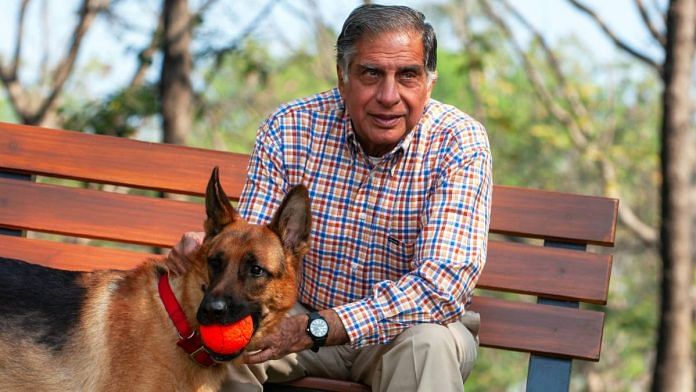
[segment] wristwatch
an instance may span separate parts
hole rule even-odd
[[[317,312],[312,312],[308,314],[309,318],[306,330],[307,333],[313,341],[313,345],[311,348],[312,351],[317,352],[321,346],[325,345],[329,330],[328,324],[324,318]]]

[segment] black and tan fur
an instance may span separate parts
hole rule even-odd
[[[192,361],[184,351],[176,345],[178,335],[163,307],[157,291],[158,278],[168,269],[165,259],[153,259],[130,271],[71,272],[51,269],[14,260],[0,259],[0,389],[4,391],[200,391],[217,390],[225,373],[224,368],[233,364],[205,368]],[[193,328],[202,323],[230,323],[252,313],[256,329],[252,342],[272,329],[295,303],[297,290],[296,275],[302,257],[308,248],[310,225],[309,203],[306,189],[300,185],[290,191],[268,226],[247,224],[233,208],[221,187],[215,168],[206,193],[205,240],[188,271],[181,276],[170,278],[173,289]]]

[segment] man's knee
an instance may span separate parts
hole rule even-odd
[[[477,356],[478,342],[475,336],[461,323],[454,323],[447,326],[435,324],[419,324],[406,330],[396,338],[393,344],[405,344],[413,347],[413,352],[424,361],[433,360],[437,363],[457,365],[464,380],[467,378],[473,368]]]
[[[429,352],[448,353],[454,354],[456,351],[454,338],[451,332],[447,327],[437,324],[430,324],[426,323],[413,326],[404,331],[395,339],[394,344],[400,344],[407,343],[411,345],[415,348]]]

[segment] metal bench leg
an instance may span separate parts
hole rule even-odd
[[[527,392],[567,392],[569,389],[572,364],[572,360],[538,355],[531,355],[529,363],[527,381]],[[564,301],[542,298],[538,298],[537,303],[564,307],[579,308],[579,303],[575,301]],[[563,248],[584,251],[586,250],[586,245],[562,243],[561,242],[545,241],[544,246],[549,247]]]
[[[569,389],[572,361],[569,359],[564,359],[532,355],[530,359],[527,380],[527,392],[554,392],[559,391],[567,392]]]

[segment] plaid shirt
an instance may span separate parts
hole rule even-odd
[[[239,207],[240,213],[251,223],[268,223],[291,185],[302,183],[309,188],[313,221],[311,247],[303,262],[303,278],[300,284],[300,302],[317,309],[333,308],[341,318],[353,347],[389,342],[406,328],[417,323],[432,322],[446,324],[461,317],[485,262],[492,186],[490,150],[484,126],[454,107],[430,100],[419,123],[397,147],[378,161],[372,160],[363,151],[356,139],[350,120],[337,88],[280,107],[259,129]]]

